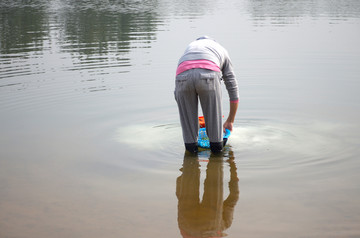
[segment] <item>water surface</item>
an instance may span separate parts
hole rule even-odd
[[[95,0],[5,1],[0,4],[0,237],[181,237],[185,235],[226,235],[233,237],[359,237],[360,210],[359,161],[360,77],[360,2],[355,0],[293,0],[193,1],[161,0],[155,1]],[[228,49],[238,78],[240,90],[240,104],[234,130],[223,154],[214,159],[209,151],[203,151],[195,158],[184,153],[176,104],[173,95],[175,70],[178,59],[189,42],[204,34],[214,38]],[[228,114],[228,98],[224,89],[224,114]]]

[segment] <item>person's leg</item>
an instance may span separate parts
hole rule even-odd
[[[220,79],[221,81],[221,73],[203,69],[198,71],[200,72],[200,78],[197,82],[197,91],[199,95],[201,105],[205,120],[206,129],[210,142],[210,147],[213,152],[220,152],[223,147],[223,138],[222,131],[223,133],[222,122],[222,108],[221,99],[222,95],[221,86]]]
[[[198,97],[194,85],[193,70],[189,70],[184,72],[176,77],[175,97],[178,106],[183,137],[186,149],[191,152],[197,152],[198,148],[197,142],[198,138],[198,132],[199,128],[198,121]]]

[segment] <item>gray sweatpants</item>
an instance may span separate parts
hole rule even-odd
[[[210,142],[222,142],[223,138],[222,137],[222,108],[221,99],[222,95],[221,84],[221,79],[222,75],[221,72],[217,72],[205,69],[190,69],[176,76],[175,89],[175,98],[177,102],[179,111],[184,143],[196,143],[198,139],[199,122],[198,121],[198,102],[199,98],[204,117],[206,126],[206,131],[209,138]]]

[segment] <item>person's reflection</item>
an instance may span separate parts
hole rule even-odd
[[[227,235],[223,231],[230,227],[232,223],[234,209],[239,197],[239,192],[237,172],[232,151],[229,151],[229,158],[227,161],[230,165],[230,170],[229,195],[225,201],[223,199],[223,172],[224,158],[221,156],[210,156],[207,166],[203,197],[201,202],[199,197],[200,183],[200,166],[198,156],[185,153],[182,170],[182,174],[177,180],[176,195],[178,199],[178,223],[181,235],[186,238],[199,237],[222,237]]]

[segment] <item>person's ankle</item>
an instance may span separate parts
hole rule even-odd
[[[210,148],[213,153],[220,153],[222,151],[223,147],[223,142],[210,142]]]
[[[226,144],[228,139],[226,138],[224,138],[223,141],[223,146],[224,148]]]
[[[185,143],[185,146],[186,150],[192,153],[197,153],[198,151],[198,144],[196,143]]]

